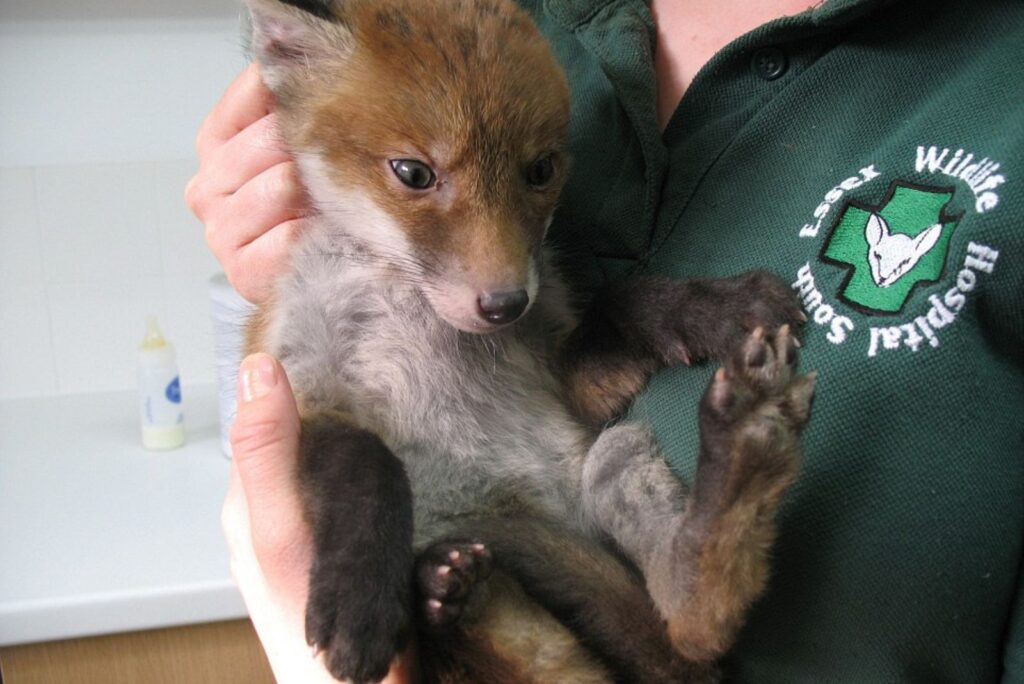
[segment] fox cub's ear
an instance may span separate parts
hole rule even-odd
[[[344,58],[351,51],[352,35],[333,12],[330,0],[245,0],[251,16],[252,34],[252,48],[255,57],[263,68],[263,78],[268,87],[276,91],[290,79],[315,72],[317,64],[324,60]]]

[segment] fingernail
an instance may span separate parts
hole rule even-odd
[[[267,395],[278,382],[276,365],[272,358],[265,354],[254,354],[244,360],[240,370],[240,395],[245,402],[249,402]]]

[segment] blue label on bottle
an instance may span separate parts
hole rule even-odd
[[[177,375],[168,385],[165,391],[165,395],[168,400],[173,403],[181,403],[181,394],[179,378]]]

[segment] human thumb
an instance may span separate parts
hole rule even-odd
[[[230,436],[233,459],[247,504],[254,549],[260,563],[286,552],[307,535],[298,492],[296,474],[299,450],[300,420],[295,399],[283,367],[277,360],[265,353],[249,355],[242,363],[239,372],[237,415]]]

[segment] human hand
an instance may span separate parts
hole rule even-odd
[[[201,125],[196,142],[200,168],[185,189],[185,201],[204,225],[207,243],[236,290],[249,301],[259,303],[267,297],[275,276],[285,268],[290,245],[301,232],[303,217],[309,213],[309,204],[298,174],[296,163],[285,148],[278,131],[271,93],[262,83],[258,66],[252,63],[232,83]]]
[[[239,373],[238,412],[230,435],[233,453],[228,491],[222,510],[222,524],[230,552],[232,571],[277,681],[282,684],[337,684],[305,640],[305,613],[313,548],[311,532],[305,520],[295,478],[298,456],[300,421],[294,397],[282,366],[267,354],[255,354],[244,359]],[[411,681],[412,657],[408,651],[394,664],[383,684],[406,684]]]

